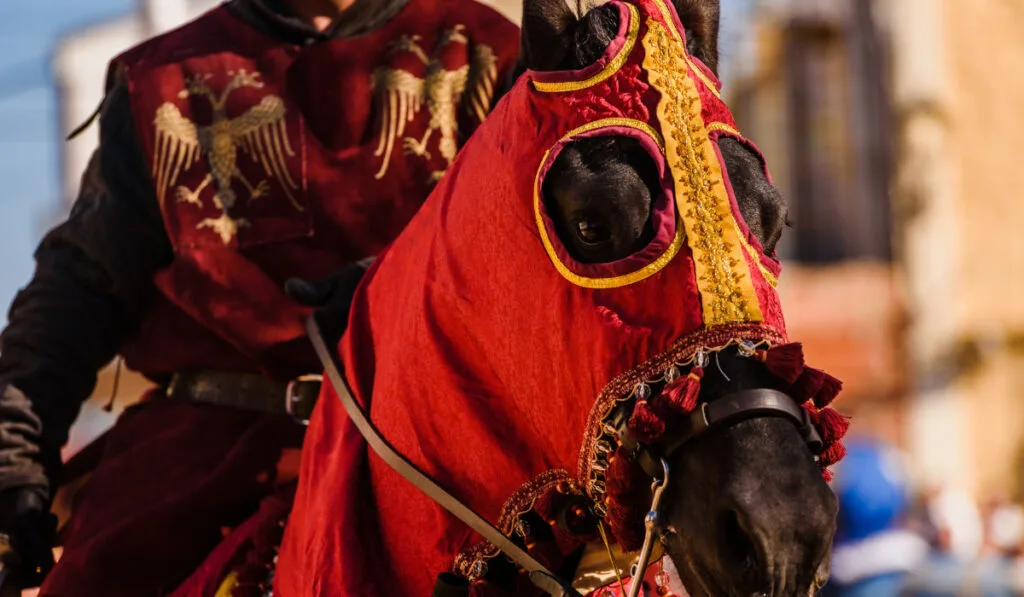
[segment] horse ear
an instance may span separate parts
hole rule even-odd
[[[690,54],[699,59],[717,75],[718,71],[718,46],[720,15],[720,0],[672,0],[686,33],[687,41],[687,48]]]
[[[520,62],[530,69],[541,71],[558,70],[569,51],[572,41],[569,30],[577,21],[576,15],[566,0],[524,0],[521,30]]]

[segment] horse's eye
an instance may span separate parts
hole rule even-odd
[[[589,220],[579,220],[576,225],[578,237],[586,244],[594,245],[606,242],[611,239],[611,233],[607,226],[601,223]]]

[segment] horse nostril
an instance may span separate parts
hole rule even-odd
[[[721,552],[728,569],[734,576],[734,580],[739,581],[737,585],[751,591],[756,592],[762,588],[767,580],[767,571],[759,547],[759,542],[744,525],[741,518],[741,514],[733,510],[728,510],[720,515],[718,525]]]

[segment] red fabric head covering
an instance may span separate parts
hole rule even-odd
[[[355,299],[349,331],[339,347],[351,385],[381,431],[395,447],[465,503],[511,534],[521,515],[532,510],[548,517],[556,500],[576,494],[603,504],[603,419],[618,402],[633,398],[637,387],[693,360],[696,353],[744,342],[765,350],[787,342],[776,282],[780,263],[764,253],[740,216],[715,140],[720,135],[739,136],[712,72],[686,54],[682,25],[666,0],[613,1],[621,16],[621,32],[598,62],[578,72],[526,73],[464,148],[452,168],[400,238],[374,265]],[[427,595],[437,573],[449,568],[478,579],[496,551],[370,454],[328,386],[307,435],[301,483],[278,569],[278,585],[288,594],[355,595],[378,594]],[[663,176],[663,194],[654,201],[655,239],[642,251],[611,264],[578,264],[562,246],[539,195],[545,174],[566,142],[590,135],[627,135],[637,138],[657,161]],[[554,565],[575,540],[555,529],[553,541],[528,541],[537,557]],[[526,536],[551,538],[551,532],[518,528]]]

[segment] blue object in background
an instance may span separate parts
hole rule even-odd
[[[908,508],[910,498],[907,477],[896,450],[880,442],[873,442],[852,438],[847,444],[848,453],[836,473],[833,489],[839,500],[837,543],[860,540],[895,527]]]
[[[917,568],[927,557],[928,545],[922,538],[903,526],[903,519],[910,506],[909,481],[899,453],[895,448],[877,440],[851,438],[847,441],[848,455],[835,470],[836,475],[832,487],[839,500],[838,525],[832,560],[832,579],[821,594],[826,597],[897,597],[909,573]]]

